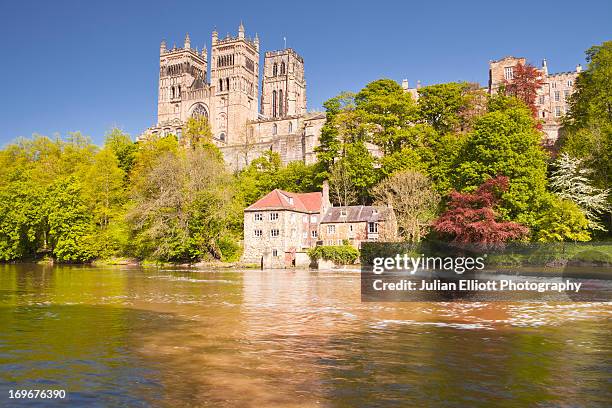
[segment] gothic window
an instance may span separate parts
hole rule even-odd
[[[228,90],[229,92],[230,86],[230,80],[228,77],[226,80],[226,90]]]
[[[191,116],[195,118],[199,116],[204,116],[202,117],[208,118],[208,113],[204,105],[200,104],[198,104],[192,111]]]
[[[285,65],[284,60],[282,63],[281,61],[280,70],[280,74],[283,75],[285,74]]]
[[[224,141],[226,140],[226,136],[225,133],[220,133],[219,136],[219,140]]]
[[[279,90],[278,104],[279,106],[278,108],[279,116],[284,116],[284,112],[283,95],[283,91],[281,90]]]
[[[290,135],[293,131],[293,126],[292,122],[289,122],[288,128],[288,132]]]
[[[173,87],[171,87],[171,98],[174,99],[175,97],[175,88]]]
[[[277,116],[277,94],[275,89],[272,93],[272,116],[275,117]]]
[[[273,76],[277,76],[278,72],[278,67],[277,63],[274,63],[273,66]]]
[[[276,135],[278,130],[277,125],[278,124],[273,124],[272,131],[273,135]]]
[[[182,97],[181,96],[181,87],[179,84],[178,89],[178,98]]]
[[[219,91],[223,91],[223,79],[219,79]]]

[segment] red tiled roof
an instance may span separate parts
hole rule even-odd
[[[253,204],[245,209],[245,211],[267,210],[274,209],[289,210],[301,212],[318,212],[321,210],[322,198],[322,192],[304,193],[296,193],[275,189]]]

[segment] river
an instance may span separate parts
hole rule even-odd
[[[357,273],[299,270],[277,271],[236,270],[202,271],[168,268],[20,265],[0,265],[0,406],[5,406],[250,407],[545,407],[605,407],[612,401],[612,303],[360,303],[360,278]],[[67,400],[9,400],[10,389],[64,389]]]

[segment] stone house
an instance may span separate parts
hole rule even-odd
[[[310,248],[315,246],[318,240],[318,227],[322,216],[330,206],[329,197],[329,190],[325,182],[322,192],[304,193],[295,193],[276,189],[271,192],[244,210],[244,243],[243,262],[260,264],[264,268],[283,268],[295,266],[307,266],[311,263],[306,251]]]
[[[319,228],[319,240],[322,245],[342,245],[344,240],[348,240],[355,248],[360,248],[362,242],[369,241],[390,240],[396,237],[397,229],[397,225],[395,215],[393,209],[387,207],[373,206],[353,206],[333,207],[328,209],[320,223]]]

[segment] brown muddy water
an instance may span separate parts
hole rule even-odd
[[[34,265],[0,265],[0,406],[261,407],[605,407],[612,403],[612,303],[361,303],[359,273],[298,270],[282,271],[200,271],[177,269],[126,267],[46,267]],[[66,400],[9,400],[10,389],[64,389]]]

